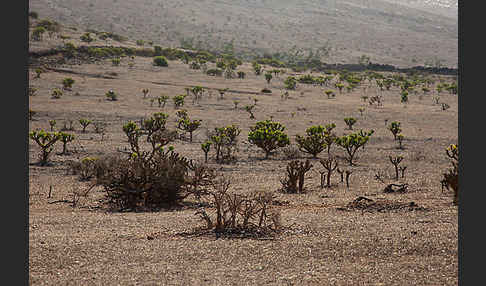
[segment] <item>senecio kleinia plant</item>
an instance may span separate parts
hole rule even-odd
[[[336,144],[340,146],[346,150],[348,157],[345,159],[349,162],[350,166],[355,165],[353,162],[356,152],[368,142],[370,137],[374,132],[374,130],[367,132],[360,132],[342,136],[336,138]]]
[[[327,146],[325,139],[326,128],[320,125],[316,126],[312,126],[306,129],[306,136],[296,135],[296,141],[298,145],[300,151],[310,154],[315,158],[317,158],[317,155],[323,151]]]
[[[386,128],[391,131],[394,137],[394,140],[398,140],[397,139],[398,134],[400,134],[402,130],[400,127],[400,122],[394,121],[390,123],[390,125]]]
[[[250,127],[250,131],[248,135],[248,139],[250,143],[255,145],[260,148],[265,152],[265,159],[269,159],[268,158],[271,152],[281,147],[284,147],[290,144],[289,136],[284,132],[285,128],[281,123],[269,120],[256,122],[256,126]]]
[[[39,130],[37,131],[32,131],[28,134],[30,139],[35,141],[42,150],[41,151],[39,165],[44,166],[48,164],[49,156],[53,149],[53,145],[61,138],[59,132],[47,132],[43,130]]]

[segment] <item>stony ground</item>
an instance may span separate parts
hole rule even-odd
[[[383,92],[383,107],[375,107],[363,102],[362,96],[381,93],[375,86],[337,94],[335,99],[328,99],[323,93],[323,88],[300,84],[287,100],[282,99],[284,75],[272,80],[270,84],[253,74],[248,63],[238,68],[248,73],[247,79],[227,79],[207,76],[178,61],[170,61],[167,68],[153,67],[150,58],[136,57],[134,68],[128,68],[125,58],[117,68],[108,60],[99,63],[57,67],[57,71],[47,70],[38,79],[30,69],[30,85],[38,88],[37,95],[29,97],[30,108],[38,112],[29,123],[29,129],[49,129],[49,120],[56,120],[56,131],[68,120],[74,120],[76,140],[69,145],[71,155],[59,155],[62,145],[57,145],[51,158],[53,166],[41,167],[36,165],[40,148],[29,140],[29,278],[32,285],[321,285],[456,285],[458,274],[457,247],[457,207],[453,205],[451,193],[441,190],[440,178],[450,164],[445,154],[445,147],[458,141],[458,115],[457,96],[442,93],[441,100],[451,106],[445,111],[432,100],[435,95],[411,95],[409,104],[400,103],[399,89]],[[106,154],[121,154],[118,150],[128,146],[121,126],[129,120],[138,120],[160,110],[169,114],[168,128],[175,128],[175,110],[171,101],[163,109],[150,100],[162,94],[172,96],[185,93],[184,87],[200,85],[211,91],[200,103],[194,105],[188,97],[184,107],[192,118],[202,119],[202,126],[195,134],[193,143],[178,139],[173,145],[179,153],[196,160],[205,159],[199,145],[206,140],[206,130],[236,123],[241,129],[237,162],[230,164],[216,164],[211,150],[209,164],[225,174],[233,177],[231,192],[242,193],[261,190],[273,191],[278,204],[273,207],[282,214],[283,232],[272,239],[236,239],[186,234],[205,224],[195,215],[198,206],[188,205],[182,209],[154,212],[122,213],[109,211],[102,203],[103,189],[95,188],[74,207],[71,202],[73,193],[86,190],[90,184],[68,174],[68,161]],[[283,152],[278,151],[267,160],[259,149],[247,143],[248,129],[257,121],[271,117],[285,125],[292,141],[309,126],[334,122],[338,136],[348,132],[343,117],[357,117],[354,129],[376,130],[367,146],[358,152],[357,166],[353,166],[349,189],[336,174],[332,179],[332,188],[319,188],[319,170],[323,169],[317,160],[311,160],[314,166],[306,178],[306,194],[285,194],[277,191],[289,160]],[[399,150],[384,122],[400,121],[405,137],[403,150]],[[402,155],[407,169],[404,177],[396,181],[387,155]],[[84,134],[78,122],[81,117],[107,123],[107,132],[103,137],[90,126]],[[397,194],[383,192],[385,185],[374,178],[377,173],[382,173],[385,183],[409,183],[408,192]],[[72,91],[65,91],[61,99],[51,99],[51,92],[66,77],[72,77],[75,81]],[[359,209],[347,208],[357,197],[367,197],[381,206]],[[254,103],[256,97],[255,121],[242,109],[245,105]],[[103,95],[110,89],[116,90],[120,99],[111,103]],[[333,145],[332,153],[343,158],[344,150]],[[223,99],[219,99],[218,88],[229,88]],[[264,87],[271,89],[272,94],[260,94]],[[151,90],[145,99],[142,94],[143,87]],[[238,109],[234,109],[233,100],[239,100]],[[366,108],[361,116],[359,106]],[[300,159],[309,158],[301,152]]]

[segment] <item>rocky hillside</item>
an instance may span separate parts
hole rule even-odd
[[[416,1],[412,0],[306,0],[300,1],[278,0],[203,0],[199,1],[179,0],[94,0],[87,1],[71,0],[29,0],[30,11],[36,11],[40,17],[47,17],[66,24],[88,29],[108,31],[163,46],[197,48],[232,51],[240,54],[253,55],[266,53],[281,56],[288,54],[311,55],[329,63],[356,63],[364,56],[372,62],[400,66],[427,65],[457,67],[458,36],[457,1],[445,0]]]

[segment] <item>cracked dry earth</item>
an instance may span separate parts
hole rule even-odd
[[[40,149],[30,140],[29,159],[29,284],[34,285],[458,285],[458,232],[457,207],[452,204],[452,193],[441,190],[440,178],[450,164],[445,154],[445,147],[458,141],[457,96],[443,94],[440,99],[451,107],[444,111],[432,101],[432,95],[410,97],[410,101],[405,107],[401,102],[398,88],[383,92],[384,102],[382,107],[365,106],[360,96],[379,92],[375,86],[337,95],[334,100],[322,96],[322,88],[300,84],[287,101],[281,99],[284,77],[276,78],[269,84],[251,72],[251,65],[246,63],[240,68],[249,74],[245,80],[208,77],[177,61],[169,61],[169,68],[153,68],[150,58],[136,58],[134,68],[129,69],[124,62],[118,67],[113,67],[109,60],[94,64],[58,67],[58,71],[48,70],[36,80],[32,69],[29,85],[38,88],[37,95],[29,97],[30,108],[38,112],[28,127],[49,129],[49,120],[55,119],[59,129],[67,119],[75,120],[75,141],[67,147],[73,152],[67,156],[58,155],[62,146],[56,146],[52,158],[53,166],[41,167],[35,165]],[[198,205],[188,204],[180,209],[155,212],[121,213],[108,211],[103,202],[103,188],[95,188],[73,208],[72,193],[86,190],[90,184],[68,174],[68,160],[113,153],[127,145],[121,126],[129,120],[138,120],[155,112],[163,111],[169,114],[168,126],[175,126],[175,110],[170,101],[164,109],[150,103],[150,98],[165,94],[171,96],[185,93],[184,87],[200,85],[213,90],[213,95],[196,104],[187,99],[185,107],[191,117],[203,120],[202,128],[195,132],[193,144],[179,139],[173,144],[177,151],[190,158],[204,160],[200,145],[205,139],[205,130],[234,123],[242,128],[235,164],[216,164],[211,150],[209,164],[234,179],[230,191],[238,193],[260,190],[274,191],[277,203],[272,207],[281,212],[283,229],[280,234],[268,239],[253,239],[217,238],[213,235],[182,235],[204,225],[196,213]],[[254,122],[243,109],[234,110],[233,100],[239,100],[242,106],[253,102],[253,98],[258,98],[255,114],[257,121],[272,117],[286,126],[291,141],[311,125],[335,122],[337,135],[347,133],[343,117],[355,116],[358,120],[353,129],[376,130],[367,146],[357,153],[357,166],[352,167],[349,189],[341,182],[338,174],[332,175],[332,187],[321,189],[318,170],[322,169],[317,160],[311,160],[315,167],[306,175],[306,194],[285,194],[278,191],[288,160],[280,150],[268,160],[262,160],[264,153],[247,142],[248,129]],[[375,173],[382,172],[385,182],[395,182],[388,155],[404,155],[402,164],[408,166],[404,177],[397,181],[408,184],[408,191],[401,193],[383,193],[384,184],[374,179]],[[403,150],[398,150],[391,134],[385,127],[385,120],[401,122],[405,137]],[[76,122],[82,117],[107,123],[107,132],[103,138],[89,126],[84,134]],[[72,91],[66,91],[61,99],[52,99],[50,93],[67,75],[76,80]],[[104,95],[108,89],[115,89],[120,94],[118,102],[107,101]],[[231,88],[223,100],[218,100],[216,88]],[[332,152],[342,158],[345,152],[334,145]],[[265,86],[274,92],[268,95],[258,93]],[[144,87],[151,91],[145,100],[141,92]],[[362,116],[358,111],[360,105],[366,109]],[[110,74],[112,78],[104,78],[100,75]],[[300,154],[300,159],[308,158],[306,154]]]

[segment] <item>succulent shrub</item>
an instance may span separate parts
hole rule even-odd
[[[209,162],[208,161],[208,154],[210,150],[210,146],[211,146],[213,142],[211,141],[206,141],[206,142],[201,144],[201,149],[203,150],[205,157],[205,163]]]
[[[118,57],[116,57],[111,60],[113,66],[119,66],[121,62],[121,59]]]
[[[250,115],[250,119],[255,119],[253,111],[253,108],[256,106],[254,105],[246,105],[244,108],[246,112],[248,112]]]
[[[195,103],[200,101],[204,92],[204,88],[201,86],[194,86],[191,90],[190,88],[190,92],[193,94],[194,98],[193,102]]]
[[[325,139],[325,133],[326,129],[321,124],[316,126],[312,126],[306,129],[306,136],[296,135],[296,141],[298,145],[300,151],[310,154],[315,158],[317,158],[317,155],[323,151],[327,147]]]
[[[67,90],[71,90],[72,86],[75,82],[75,80],[69,77],[68,78],[64,78],[62,82],[63,86],[63,89]]]
[[[264,76],[265,76],[265,80],[266,80],[269,85],[270,83],[270,82],[273,77],[271,72],[266,72]]]
[[[184,119],[188,118],[188,113],[186,109],[181,109],[176,111],[176,116],[180,119]]]
[[[118,96],[113,90],[109,90],[105,95],[106,96],[108,100],[114,101],[118,100]]]
[[[335,142],[337,138],[337,137],[334,132],[331,131],[337,126],[333,123],[329,123],[331,124],[326,124],[324,134],[324,141],[326,145],[328,156],[330,156],[330,151],[331,147]]]
[[[360,107],[359,109],[358,107],[358,111],[359,111],[361,116],[363,116],[363,111],[364,113],[365,109],[364,107]]]
[[[178,128],[190,134],[190,142],[192,142],[193,136],[193,132],[199,128],[202,120],[191,120],[187,117],[185,118],[181,118],[178,123]]]
[[[153,58],[153,62],[155,66],[159,66],[166,67],[168,66],[168,62],[166,57],[162,56],[156,56]]]
[[[269,159],[268,158],[271,152],[279,148],[284,147],[290,144],[290,141],[287,134],[285,132],[285,126],[278,122],[270,120],[266,120],[257,122],[254,126],[250,127],[250,131],[248,134],[248,141],[253,144],[262,149],[265,153],[265,159]]]
[[[54,131],[55,126],[57,122],[55,121],[57,120],[49,120],[49,123],[51,132]]]
[[[296,88],[297,81],[295,77],[291,76],[290,76],[286,78],[284,82],[285,88],[285,89],[290,90],[295,90]]]
[[[345,119],[344,117],[344,122],[345,122],[349,129],[350,130],[352,130],[352,126],[358,121],[355,118],[351,117],[346,117]]]
[[[34,87],[30,86],[29,85],[28,91],[28,95],[31,96],[35,96],[38,89]]]
[[[399,178],[399,165],[402,161],[404,158],[405,157],[398,155],[400,156],[391,156],[390,154],[389,159],[390,161],[393,165],[395,169],[395,179],[398,180]]]
[[[185,95],[177,95],[172,98],[174,103],[174,108],[178,108],[183,106],[184,104]]]
[[[29,138],[37,143],[41,150],[39,165],[44,166],[48,164],[49,156],[53,149],[53,145],[60,139],[59,133],[55,132],[47,132],[43,130],[38,130],[29,132]]]
[[[262,66],[259,64],[255,62],[253,62],[252,66],[255,73],[255,75],[260,75],[262,70]]]
[[[163,106],[164,108],[166,103],[169,98],[170,97],[166,95],[162,95],[157,98],[158,102],[158,106],[163,108]]]
[[[374,133],[374,129],[370,131],[365,133],[362,132],[345,135],[336,138],[336,144],[341,147],[344,148],[347,153],[348,157],[345,159],[349,162],[350,166],[355,165],[353,161],[355,156],[356,152],[368,142],[370,137]]]
[[[333,90],[327,90],[323,92],[327,95],[328,99],[336,97],[335,96],[335,94]]]
[[[320,159],[319,161],[321,164],[325,169],[325,171],[319,171],[321,175],[321,183],[320,185],[322,189],[324,186],[324,177],[326,180],[326,184],[325,186],[329,188],[331,187],[331,176],[333,172],[338,166],[338,161],[333,157],[331,156],[326,159]],[[323,176],[326,175],[325,177]]]
[[[40,77],[43,72],[43,70],[39,68],[36,68],[35,71],[36,75],[35,78],[40,78]]]
[[[400,134],[397,135],[397,139],[399,143],[399,144],[398,148],[401,149],[403,149],[403,147],[402,143],[404,139],[404,135],[400,133]]]
[[[166,130],[166,125],[169,115],[161,112],[153,113],[150,117],[143,120],[142,125],[144,132],[143,134],[147,136],[147,142],[151,143],[154,149],[157,143],[161,143],[158,140],[157,133],[162,132]],[[169,134],[164,134],[167,135]]]
[[[401,123],[396,121],[392,121],[388,127],[387,127],[393,135],[394,136],[394,140],[397,140],[397,135],[401,133],[402,129],[400,127]]]
[[[344,88],[344,84],[339,82],[335,84],[335,87],[338,88],[339,92],[342,93],[342,89]]]
[[[56,88],[55,87],[51,93],[51,98],[56,99],[58,99],[62,97],[63,93],[60,89]]]
[[[83,127],[82,132],[85,133],[86,131],[87,126],[89,126],[92,122],[93,121],[88,119],[82,118],[78,120],[80,121],[79,122],[82,126]]]
[[[401,103],[407,103],[408,101],[408,95],[409,95],[408,91],[404,90],[401,93]]]
[[[237,138],[241,132],[241,129],[236,125],[232,124],[224,127],[218,127],[214,129],[214,133],[210,135],[210,141],[214,144],[216,153],[216,161],[220,162],[231,159],[233,150],[236,149],[237,142]]]
[[[91,33],[87,32],[85,33],[84,34],[80,36],[80,40],[87,43],[92,43],[90,42],[94,41],[94,38],[91,37]]]
[[[75,139],[75,136],[72,134],[67,133],[63,132],[59,132],[60,139],[59,139],[63,144],[63,150],[61,154],[64,155],[68,154],[67,148],[67,144],[71,142]]]
[[[176,152],[170,146],[167,151],[160,147],[150,151],[144,151],[140,153],[133,153],[127,158],[122,158],[118,156],[107,157],[96,161],[96,168],[102,171],[96,172],[96,184],[102,186],[108,203],[113,209],[121,211],[134,211],[141,209],[157,210],[161,208],[171,207],[179,205],[183,199],[192,194],[194,190],[198,190],[198,185],[195,183],[197,178],[192,174],[197,166],[190,160],[182,156]],[[204,174],[199,174],[200,178]]]

